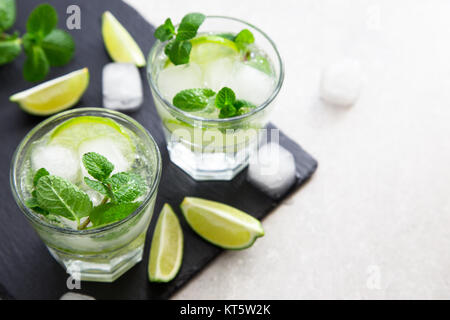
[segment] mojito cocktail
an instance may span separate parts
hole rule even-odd
[[[11,173],[11,185],[16,202],[48,248],[52,256],[70,273],[84,280],[111,282],[141,260],[146,233],[151,219],[161,173],[161,160],[157,145],[147,131],[133,119],[120,113],[97,108],[83,108],[62,113],[46,120],[33,129],[24,139],[18,147],[13,157]]]
[[[154,34],[158,38],[149,55],[148,76],[156,107],[162,121],[171,160],[197,180],[230,180],[248,164],[249,157],[257,148],[261,130],[266,126],[270,110],[283,82],[283,65],[279,54],[274,44],[262,31],[247,23],[233,18],[209,16],[194,13],[185,16],[179,26],[174,26],[169,18]]]

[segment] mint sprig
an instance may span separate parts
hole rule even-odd
[[[216,94],[213,90],[205,88],[196,88],[183,90],[176,94],[172,102],[175,107],[188,112],[200,111],[204,109],[213,101],[215,106],[220,109],[219,118],[229,118],[241,115],[247,113],[257,106],[250,102],[240,99],[236,99],[236,96],[232,88],[224,87]]]
[[[16,19],[16,5],[15,0],[0,0],[0,65],[12,62],[18,57],[22,50],[22,46],[27,57],[24,64],[23,71],[23,75],[26,80],[31,82],[35,82],[43,80],[49,72],[51,66],[61,66],[66,64],[72,59],[75,48],[74,40],[69,33],[57,28],[58,16],[54,7],[48,4],[41,4],[34,9],[29,16],[26,27],[27,32],[20,38],[17,33],[11,35],[4,32],[13,26]]]
[[[154,36],[161,41],[169,41],[166,45],[164,51],[169,58],[170,61],[175,65],[187,64],[189,62],[190,54],[192,47],[190,40],[196,36],[199,28],[206,18],[202,13],[191,13],[184,16],[179,26],[176,31],[170,18],[166,19],[164,23],[155,30]]]
[[[52,175],[44,168],[38,169],[33,178],[33,185],[34,189],[31,193],[31,198],[25,202],[28,207],[38,213],[46,216],[50,214],[64,217],[77,223],[78,229],[85,229],[91,222],[94,228],[121,220],[133,212],[140,206],[141,202],[134,202],[138,197],[145,193],[147,189],[144,181],[139,175],[129,172],[121,172],[111,175],[115,167],[106,157],[94,152],[83,154],[82,161],[88,173],[93,179],[84,176],[85,185],[105,196],[102,203],[95,207],[87,194],[74,184],[63,178]],[[82,223],[81,218],[87,217]]]

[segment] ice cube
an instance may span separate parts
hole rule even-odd
[[[138,69],[134,64],[124,63],[109,63],[103,67],[103,105],[107,108],[115,110],[127,111],[136,109],[143,103],[143,92],[140,74]]]
[[[325,101],[333,105],[342,106],[351,106],[356,102],[360,94],[362,83],[362,75],[359,62],[351,59],[346,59],[328,66],[323,70],[321,79],[320,92],[321,98]]]
[[[60,297],[60,300],[94,300],[96,299],[90,296],[84,295],[78,293],[72,292],[68,292],[64,294],[64,295]]]
[[[179,92],[186,89],[199,88],[203,87],[203,77],[201,68],[196,64],[191,62],[191,63],[184,65],[173,66],[163,69],[160,73],[158,77],[158,87],[161,93],[167,100],[172,101],[173,97]]]
[[[72,182],[77,182],[80,178],[80,163],[75,152],[65,147],[57,145],[47,145],[43,146],[38,146],[33,149],[31,156],[31,163],[33,171],[37,171],[41,168],[45,168],[49,173],[66,179]]]
[[[206,87],[211,89],[217,91],[226,86],[230,86],[232,72],[234,65],[233,61],[229,58],[224,58],[216,60],[211,62],[204,66],[204,82]]]
[[[235,65],[229,87],[234,90],[237,98],[246,100],[256,105],[263,103],[272,93],[274,89],[274,81],[272,77],[257,69],[244,63],[239,62]]]
[[[79,148],[79,156],[80,160],[85,153],[91,152],[95,152],[107,158],[110,162],[114,164],[113,174],[124,171],[128,171],[130,167],[130,163],[127,159],[122,150],[121,146],[116,143],[113,139],[109,138],[99,138],[97,139],[89,140],[81,144]],[[83,177],[90,177],[83,165],[82,170]]]
[[[259,151],[251,157],[248,172],[248,180],[257,187],[273,198],[278,198],[285,194],[294,183],[296,179],[296,169],[294,157],[289,151],[275,143],[272,142],[260,147]]]

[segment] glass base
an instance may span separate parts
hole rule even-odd
[[[227,181],[231,180],[247,166],[249,162],[250,155],[255,152],[257,147],[256,143],[248,146],[236,152],[206,152],[192,151],[191,147],[179,141],[170,141],[167,146],[171,161],[197,181],[203,181],[220,180]]]
[[[48,249],[50,253],[74,279],[84,281],[109,282],[113,282],[131,268],[142,260],[145,238],[145,232],[132,242],[126,246],[114,251],[92,255],[82,255],[74,253],[69,253],[49,248]]]

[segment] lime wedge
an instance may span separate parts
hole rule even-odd
[[[56,144],[65,146],[75,150],[84,142],[90,140],[101,138],[109,138],[122,147],[122,152],[126,155],[134,154],[134,145],[128,133],[117,123],[113,120],[109,118],[93,116],[80,116],[66,121],[54,129],[50,136],[49,144]]]
[[[232,58],[239,55],[239,51],[235,43],[228,39],[218,36],[207,35],[203,36],[200,36],[191,40],[192,47],[190,55],[190,62],[194,62],[198,64],[206,64],[212,61],[227,57],[231,57]],[[173,64],[169,61],[171,60],[167,60],[165,67]]]
[[[146,62],[143,53],[138,45],[129,33],[115,17],[107,10],[102,17],[102,33],[105,46],[113,61],[127,63],[132,63],[140,67],[145,66]]]
[[[24,91],[15,94],[10,97],[10,101],[18,103],[23,110],[31,114],[44,116],[53,114],[71,107],[77,103],[87,88],[89,83],[89,72],[87,68],[75,71],[63,76],[46,82]]]
[[[149,278],[151,282],[167,282],[172,280],[177,274],[181,266],[183,254],[183,234],[177,217],[170,206],[171,205],[165,204],[159,216],[152,240],[150,255],[148,269]]]
[[[204,239],[220,247],[227,249],[244,249],[250,247],[258,237],[264,236],[264,231],[260,222],[251,216],[235,208],[221,203],[203,199],[190,197],[186,197],[181,204],[181,208],[186,219],[190,226]]]

